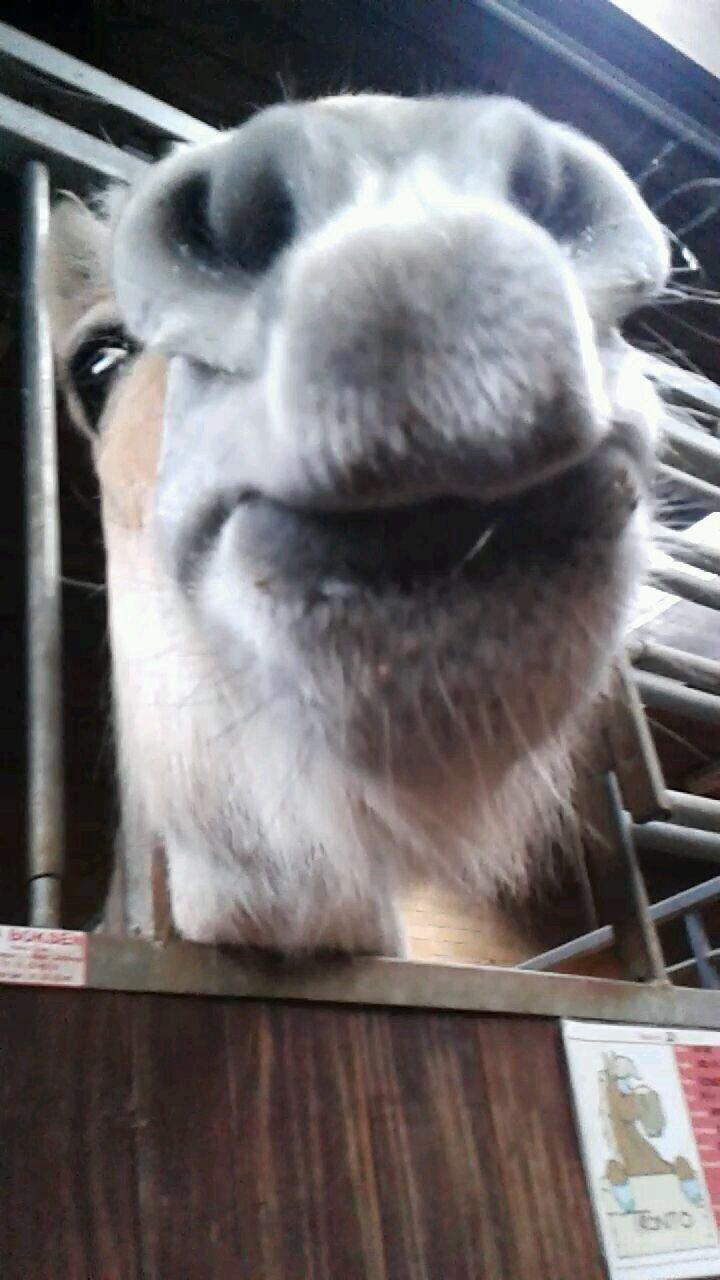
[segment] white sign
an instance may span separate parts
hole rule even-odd
[[[87,958],[87,938],[85,933],[59,929],[46,929],[21,926],[0,926],[0,983],[14,983],[26,985],[69,987],[83,987],[86,982]]]
[[[611,1280],[688,1280],[720,1276],[720,1033],[563,1022],[563,1033],[586,1176]]]

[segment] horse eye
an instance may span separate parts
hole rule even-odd
[[[69,377],[81,403],[88,422],[93,429],[97,428],[106,400],[115,377],[130,356],[138,350],[137,346],[120,327],[95,332],[83,342],[71,358],[68,368]]]

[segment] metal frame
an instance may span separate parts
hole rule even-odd
[[[516,967],[526,971],[547,971],[583,956],[597,955],[615,944],[614,930],[611,925],[605,925],[522,962]],[[657,926],[683,916],[688,913],[720,900],[720,876],[716,876],[708,881],[649,906],[649,915]],[[667,972],[673,972],[672,966]]]
[[[710,725],[720,725],[720,696],[692,688],[664,675],[659,675],[640,670],[636,675],[638,690],[645,705],[652,708],[677,713]]]
[[[629,647],[629,656],[637,669],[665,677],[700,690],[720,695],[720,662],[695,655],[669,646],[643,641],[639,642],[635,641]]]
[[[707,935],[702,917],[698,913],[692,912],[685,916],[684,921],[701,985],[706,989],[715,990],[720,987],[720,979],[714,962],[715,956]]]
[[[675,466],[667,463],[660,463],[657,468],[657,474],[665,481],[673,486],[686,489],[704,500],[714,509],[718,509],[720,505],[720,488],[682,469],[680,459]]]
[[[104,73],[0,21],[0,53],[27,67],[33,75],[39,73],[112,106],[143,125],[157,129],[160,133],[188,143],[209,141],[218,133],[213,127],[188,115],[184,112]]]
[[[24,169],[22,259],[23,312],[22,377],[25,423],[28,734],[28,867],[32,922],[41,925],[59,924],[63,850],[62,682],[60,554],[60,530],[54,372],[50,328],[42,282],[42,267],[49,229],[50,191],[48,172],[43,164],[30,160]]]
[[[49,164],[56,180],[72,183],[98,177],[129,183],[143,172],[146,162],[24,104],[17,102],[0,92],[0,162],[6,168],[33,157]]]
[[[652,669],[635,674],[625,665],[607,717],[593,785],[604,857],[610,849],[618,875],[616,891],[606,900],[611,923],[512,969],[377,959],[355,959],[289,967],[240,959],[220,950],[172,941],[85,935],[88,986],[95,988],[306,1000],[593,1018],[720,1028],[720,1002],[714,992],[673,987],[669,980],[655,926],[684,915],[694,958],[672,967],[671,976],[693,967],[710,982],[712,954],[698,911],[720,897],[720,876],[657,904],[648,904],[636,850],[665,845],[684,855],[720,860],[720,803],[667,792],[638,693],[652,705],[668,705],[720,724],[720,699],[706,689],[720,689],[720,667],[673,651],[657,655],[647,646],[634,655]],[[58,521],[55,423],[48,328],[41,295],[40,270],[49,206],[49,165],[55,180],[87,182],[90,176],[131,182],[144,166],[143,159],[0,94],[0,146],[6,163],[25,166],[26,199],[24,259],[23,379],[29,511],[28,582],[31,611],[29,635],[30,771],[30,866],[33,925],[53,927],[59,923],[62,864],[62,825]],[[78,88],[169,137],[193,141],[213,137],[216,131],[0,23],[0,53]],[[630,972],[645,980],[640,983],[540,972],[617,943]],[[681,431],[680,465],[699,470],[709,457],[718,476],[717,447]],[[665,466],[664,470],[720,505],[720,490],[702,478]],[[672,569],[664,584],[691,599],[697,599],[697,578]],[[715,582],[705,587],[703,603],[718,607],[720,589]],[[672,669],[702,688],[688,688],[667,676]],[[503,5],[502,19],[517,23],[518,17]],[[612,880],[600,856],[594,870]]]

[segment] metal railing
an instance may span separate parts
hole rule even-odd
[[[667,789],[659,779],[659,762],[644,715],[633,708],[634,746],[646,776],[652,780],[649,803],[641,815],[623,810],[622,824],[616,821],[616,839],[637,866],[637,850],[720,865],[720,799]],[[628,653],[633,663],[632,680],[644,708],[672,713],[720,728],[720,662],[665,645],[637,641],[630,643]],[[720,900],[720,876],[654,904],[647,904],[641,888],[634,893],[634,908],[639,924],[646,930],[682,916],[693,955],[667,967],[667,973],[674,979],[696,971],[701,985],[715,989],[720,985],[714,962],[720,957],[720,948],[712,948],[707,940],[701,914],[703,909]],[[714,549],[675,538],[667,540],[679,559],[717,575],[719,580],[708,583],[678,572],[665,570],[654,575],[655,584],[681,598],[714,609],[720,608],[720,557]],[[523,962],[519,967],[528,970],[551,970],[617,945],[617,926],[608,925],[591,931]],[[614,780],[612,805],[622,808],[621,789]],[[716,489],[716,510],[720,510],[720,489]]]
[[[29,161],[23,170],[22,311],[22,387],[24,422],[26,491],[27,667],[28,701],[28,866],[31,922],[40,925],[56,925],[60,921],[63,850],[62,680],[60,530],[54,372],[49,318],[43,289],[42,272],[50,221],[50,187],[48,171],[41,162]]]
[[[37,926],[58,926],[61,921],[61,893],[64,865],[61,573],[57,435],[53,352],[42,277],[50,220],[51,186],[68,181],[82,187],[103,180],[130,182],[145,169],[147,160],[133,151],[112,145],[31,105],[0,92],[0,164],[20,174],[22,191],[21,320],[21,385],[24,433],[26,529],[28,760],[28,833],[27,872],[30,923]],[[198,142],[217,135],[215,129],[0,22],[0,88],[4,71],[11,67],[14,86],[27,70],[29,96],[38,73],[49,78],[48,85],[67,86],[116,110],[118,118],[143,127],[147,141],[147,159],[169,141]],[[59,93],[56,107],[61,113],[64,99]]]

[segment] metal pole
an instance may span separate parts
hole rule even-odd
[[[663,426],[663,443],[671,447],[667,451],[670,462],[709,483],[720,484],[720,444],[716,438],[700,428],[668,414],[665,418]]]
[[[672,822],[682,826],[720,833],[720,800],[695,794],[670,790],[667,794],[671,810]]]
[[[696,542],[688,538],[675,535],[668,531],[663,531],[659,536],[658,543],[659,547],[673,558],[686,564],[720,576],[720,551],[705,543]]]
[[[617,665],[614,693],[608,709],[607,730],[614,768],[621,790],[625,806],[636,820],[643,821],[668,816],[670,810],[661,766],[656,747],[634,679],[634,674],[624,654]]]
[[[656,473],[664,480],[687,488],[708,500],[714,510],[720,509],[720,488],[695,476],[689,474],[675,467],[660,462],[656,467]]]
[[[7,56],[29,67],[31,75],[37,73],[110,105],[125,113],[142,126],[149,126],[169,136],[191,143],[210,141],[219,135],[216,129],[157,99],[39,40],[0,21],[0,55]]]
[[[702,918],[699,913],[692,912],[685,915],[685,926],[702,987],[712,989],[718,989],[720,982],[711,954],[711,948]]]
[[[660,821],[634,824],[632,828],[635,844],[638,849],[677,856],[697,859],[714,863],[720,863],[720,835],[713,831],[677,825],[673,823]]]
[[[578,937],[520,963],[517,967],[522,970],[544,971],[585,955],[597,954],[609,948],[614,942],[613,926],[607,925]],[[696,908],[720,899],[720,875],[649,906],[649,914],[657,926]]]
[[[712,693],[720,694],[720,661],[702,657],[668,646],[643,641],[632,643],[629,647],[629,652],[632,662],[643,670],[678,681],[696,688]]]
[[[697,966],[697,959],[695,955],[668,966],[668,973],[674,976],[684,973],[691,970]],[[711,948],[707,953],[707,960],[714,961],[720,959],[720,948]]]
[[[40,162],[28,162],[23,173],[22,278],[22,381],[26,490],[28,793],[28,871],[31,924],[52,926],[60,923],[60,888],[63,866],[63,770],[62,764],[60,535],[53,357],[49,321],[43,292],[43,268],[49,228],[50,192],[48,171]]]
[[[688,688],[668,678],[642,671],[636,671],[635,676],[637,686],[644,704],[652,708],[682,715],[700,722],[712,725],[720,725],[720,696]]]
[[[618,847],[624,864],[625,880],[629,894],[630,919],[613,921],[615,936],[622,959],[633,976],[645,980],[666,981],[667,977],[662,950],[655,924],[650,913],[646,887],[638,863],[633,836],[633,824],[623,811],[622,796],[615,771],[609,771],[605,776],[606,795],[616,833]]]
[[[671,363],[667,359],[654,355],[649,357],[647,369],[648,374],[661,389],[663,399],[672,405],[691,410],[692,414],[698,411],[709,411],[711,417],[716,418],[720,415],[720,388],[707,378],[692,371]],[[663,422],[663,430],[667,426]]]
[[[652,585],[662,590],[709,608],[720,609],[720,585],[716,579],[699,578],[683,567],[665,565],[653,568],[650,574]]]
[[[51,163],[56,181],[71,182],[86,182],[90,178],[97,183],[98,176],[126,183],[134,181],[147,169],[147,163],[137,157],[24,103],[19,102],[0,92],[0,167],[16,168],[17,162],[31,156]]]

